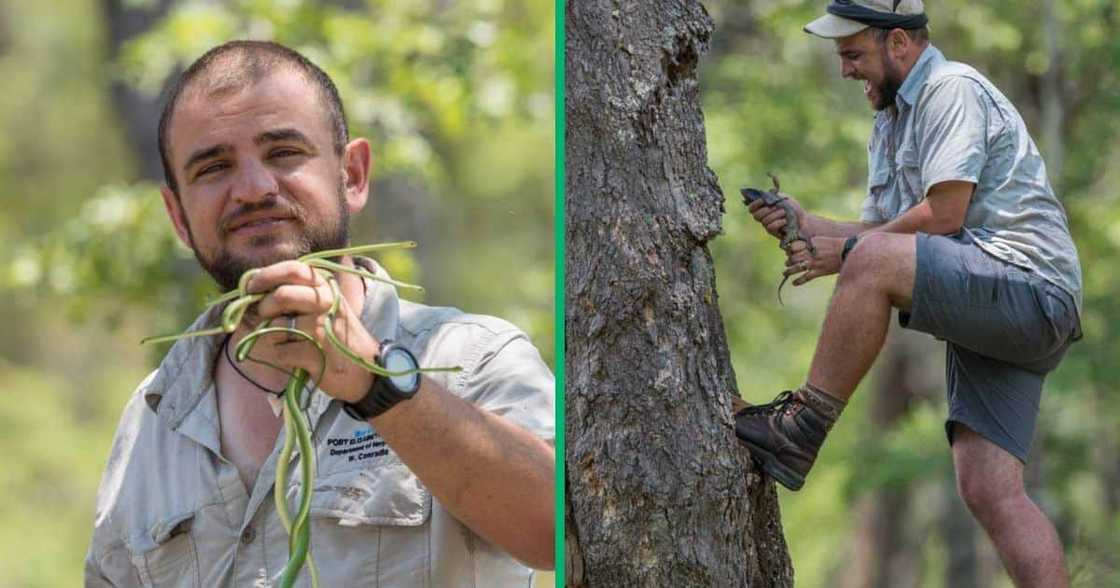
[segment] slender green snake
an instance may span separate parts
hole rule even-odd
[[[312,587],[318,588],[318,571],[310,550],[310,512],[316,466],[314,446],[306,411],[312,394],[326,370],[326,351],[316,338],[302,330],[275,326],[269,320],[260,324],[241,339],[234,350],[238,361],[254,361],[288,373],[289,377],[283,396],[284,442],[278,458],[275,476],[274,495],[278,516],[289,537],[289,559],[282,573],[280,587],[287,588],[293,586],[301,568],[308,564]],[[416,247],[412,240],[350,247],[310,253],[297,259],[314,269],[330,286],[333,298],[331,306],[325,315],[325,333],[330,344],[348,359],[374,374],[383,377],[407,375],[418,372],[458,372],[460,367],[431,367],[402,371],[390,371],[359,355],[342,342],[334,332],[333,323],[341,304],[342,296],[334,272],[345,272],[398,287],[421,291],[422,287],[385,278],[358,267],[349,267],[328,258]],[[251,349],[260,336],[282,333],[298,337],[312,344],[319,353],[320,360],[317,378],[312,379],[308,370],[296,367],[291,371],[269,362],[250,357]],[[258,269],[250,269],[241,276],[238,287],[211,302],[210,306],[225,304],[219,326],[178,334],[145,338],[141,343],[171,342],[179,339],[232,333],[241,322],[249,307],[264,298],[268,293],[247,293],[246,286]],[[286,491],[289,466],[297,443],[300,457],[300,489],[298,509],[292,519]]]

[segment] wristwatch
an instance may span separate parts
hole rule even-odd
[[[402,345],[388,341],[382,343],[380,352],[373,362],[392,373],[404,375],[375,376],[370,388],[362,399],[353,403],[343,403],[343,409],[348,415],[357,420],[365,421],[382,414],[400,402],[410,399],[418,392],[420,385],[420,378],[418,362],[410,351]]]
[[[860,235],[854,235],[846,239],[844,243],[841,254],[841,265],[845,261],[847,256],[857,243]]]

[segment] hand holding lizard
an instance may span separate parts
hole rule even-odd
[[[786,278],[800,273],[793,281],[793,286],[799,286],[819,277],[830,275],[838,273],[841,265],[841,254],[845,239],[826,237],[812,237],[811,240],[815,254],[811,252],[805,241],[798,240],[793,242],[787,254],[786,268],[782,275]]]

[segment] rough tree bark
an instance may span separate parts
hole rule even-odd
[[[681,0],[573,0],[566,3],[566,312],[567,574],[568,586],[790,586],[792,574],[772,482],[762,480],[730,429],[730,398],[737,394],[716,295],[713,265],[706,244],[719,234],[724,201],[714,173],[707,167],[704,129],[696,73],[699,57],[706,51],[713,24],[700,3]]]

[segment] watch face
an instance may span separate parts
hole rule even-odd
[[[382,355],[382,362],[385,368],[392,372],[398,372],[416,369],[417,365],[410,353],[405,349],[395,346]],[[400,392],[411,393],[415,392],[419,387],[420,373],[414,373],[407,375],[393,376],[389,378],[394,387]]]

